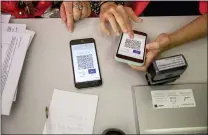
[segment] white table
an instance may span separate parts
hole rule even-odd
[[[69,91],[73,91],[85,93],[90,93],[99,95],[99,100],[94,129],[94,133],[100,134],[104,129],[113,127],[121,129],[126,133],[136,133],[135,122],[135,117],[133,107],[133,103],[131,90],[131,86],[138,85],[147,85],[143,72],[134,71],[128,66],[124,64],[116,62],[113,58],[117,47],[116,42],[117,38],[113,36],[106,36],[99,30],[99,20],[94,18],[95,19],[86,19],[77,23],[73,33],[69,33],[60,19],[28,19],[12,20],[16,23],[23,23],[27,24],[27,28],[35,31],[36,33],[35,37],[27,54],[19,85],[16,104],[15,102],[12,107],[11,115],[7,117],[5,116],[2,117],[2,133],[42,133],[45,121],[44,107],[48,105],[52,97],[53,89],[59,89]],[[76,90],[74,86],[70,52],[69,45],[69,41],[73,39],[84,38],[88,37],[93,37],[96,41],[98,54],[103,82],[102,87],[83,90]],[[207,82],[207,40],[205,38],[171,50],[163,54],[162,56],[166,56],[183,53],[189,63],[187,71],[175,83]],[[187,17],[154,17],[142,18],[145,20],[140,24],[134,24],[133,28],[147,33],[149,41],[154,39],[158,35],[163,32],[170,32],[184,25],[194,19],[197,16]]]

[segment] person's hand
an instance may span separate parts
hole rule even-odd
[[[120,29],[121,29],[123,33],[128,33],[129,37],[132,38],[133,38],[134,34],[131,23],[130,19],[136,22],[142,22],[142,19],[137,17],[134,12],[130,7],[126,7],[121,5],[117,5],[113,2],[106,2],[101,6],[100,13],[100,26],[103,32],[108,35],[110,34],[109,30],[106,26],[106,22],[109,22],[113,30],[117,35],[118,37],[120,34]]]
[[[73,30],[74,25],[74,21],[78,21],[79,20],[87,17],[90,16],[91,12],[90,2],[84,2],[75,1],[71,2],[63,2],[60,8],[60,14],[62,21],[66,24],[69,31],[72,32]]]
[[[146,71],[147,69],[150,65],[155,59],[158,55],[168,49],[170,42],[170,40],[168,34],[162,33],[164,34],[160,34],[156,39],[156,40],[146,45],[146,58],[144,66],[139,67],[139,66],[130,65],[133,69],[142,71]]]

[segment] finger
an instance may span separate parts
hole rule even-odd
[[[120,35],[118,27],[115,19],[113,15],[111,14],[107,16],[107,19],[110,23],[113,30],[116,34],[118,37]]]
[[[116,11],[120,12],[121,15],[122,13],[124,20],[124,21],[126,25],[128,34],[131,39],[135,38],[134,37],[134,32],[133,32],[131,23],[127,14],[124,8],[122,7],[124,6],[119,5],[117,9],[119,9]]]
[[[87,17],[91,15],[91,7],[89,2],[88,1],[87,6],[88,12]]]
[[[128,34],[130,39],[133,39],[134,37],[134,32],[133,32],[131,23],[128,17],[125,19],[126,21],[125,20],[127,28]]]
[[[119,13],[117,13],[117,11],[113,9],[111,9],[111,11],[115,17],[117,22],[119,25],[122,31],[125,33],[127,32],[127,28],[125,23],[123,19]]]
[[[66,23],[67,20],[66,15],[65,9],[63,3],[60,8],[60,15],[63,22]]]
[[[132,29],[133,28],[128,28],[129,27],[131,26],[126,26],[128,27],[126,28],[130,30],[128,30],[128,35],[130,39],[133,39],[134,37],[134,33]]]
[[[75,21],[76,21],[80,20],[81,16],[81,11],[77,8],[73,8],[73,16]]]
[[[77,2],[74,2],[73,7],[73,16],[75,21],[76,21],[80,20],[81,16],[81,12],[82,13],[80,9],[76,6],[75,5],[76,3],[81,4]]]
[[[159,42],[154,42],[150,43],[146,45],[146,49],[149,50],[159,49],[160,47]]]
[[[146,58],[145,65],[140,67],[138,66],[130,65],[133,69],[141,71],[146,71],[147,69],[155,58],[156,57],[156,53],[149,52],[151,53],[147,53]]]
[[[157,54],[158,53],[152,52],[148,52],[150,53],[146,53],[146,58],[145,65],[144,66],[146,70],[154,60],[156,58]]]
[[[133,65],[129,65],[132,69],[142,71],[146,71],[147,69],[143,66],[141,67]]]
[[[132,9],[128,7],[125,7],[126,12],[127,12],[129,17],[135,22],[139,22],[138,23],[142,22],[142,19],[136,16],[136,15]]]
[[[106,26],[105,19],[101,19],[100,25],[101,29],[105,34],[109,35],[110,33]]]
[[[88,16],[88,8],[86,4],[87,3],[83,3],[83,7],[81,15],[81,19],[82,19]]]
[[[66,11],[67,25],[69,31],[72,32],[73,30],[73,20],[72,7],[72,2],[66,2],[65,4],[64,2],[65,11]]]

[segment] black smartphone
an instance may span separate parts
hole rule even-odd
[[[99,63],[97,53],[95,40],[92,38],[88,38],[84,39],[80,39],[72,40],[70,42],[70,46],[72,62],[73,73],[74,77],[74,81],[75,87],[79,89],[83,88],[99,86],[102,85],[102,80],[101,76]]]
[[[117,51],[115,58],[117,61],[133,65],[138,66],[143,66],[145,64],[146,46],[147,34],[143,32],[135,31],[134,29],[134,38],[132,39],[130,39],[127,33],[123,33],[121,36],[121,37]]]

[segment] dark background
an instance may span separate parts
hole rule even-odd
[[[199,8],[199,1],[150,1],[150,2],[143,12],[141,16],[180,16],[187,15],[185,16],[192,15],[200,15]]]

